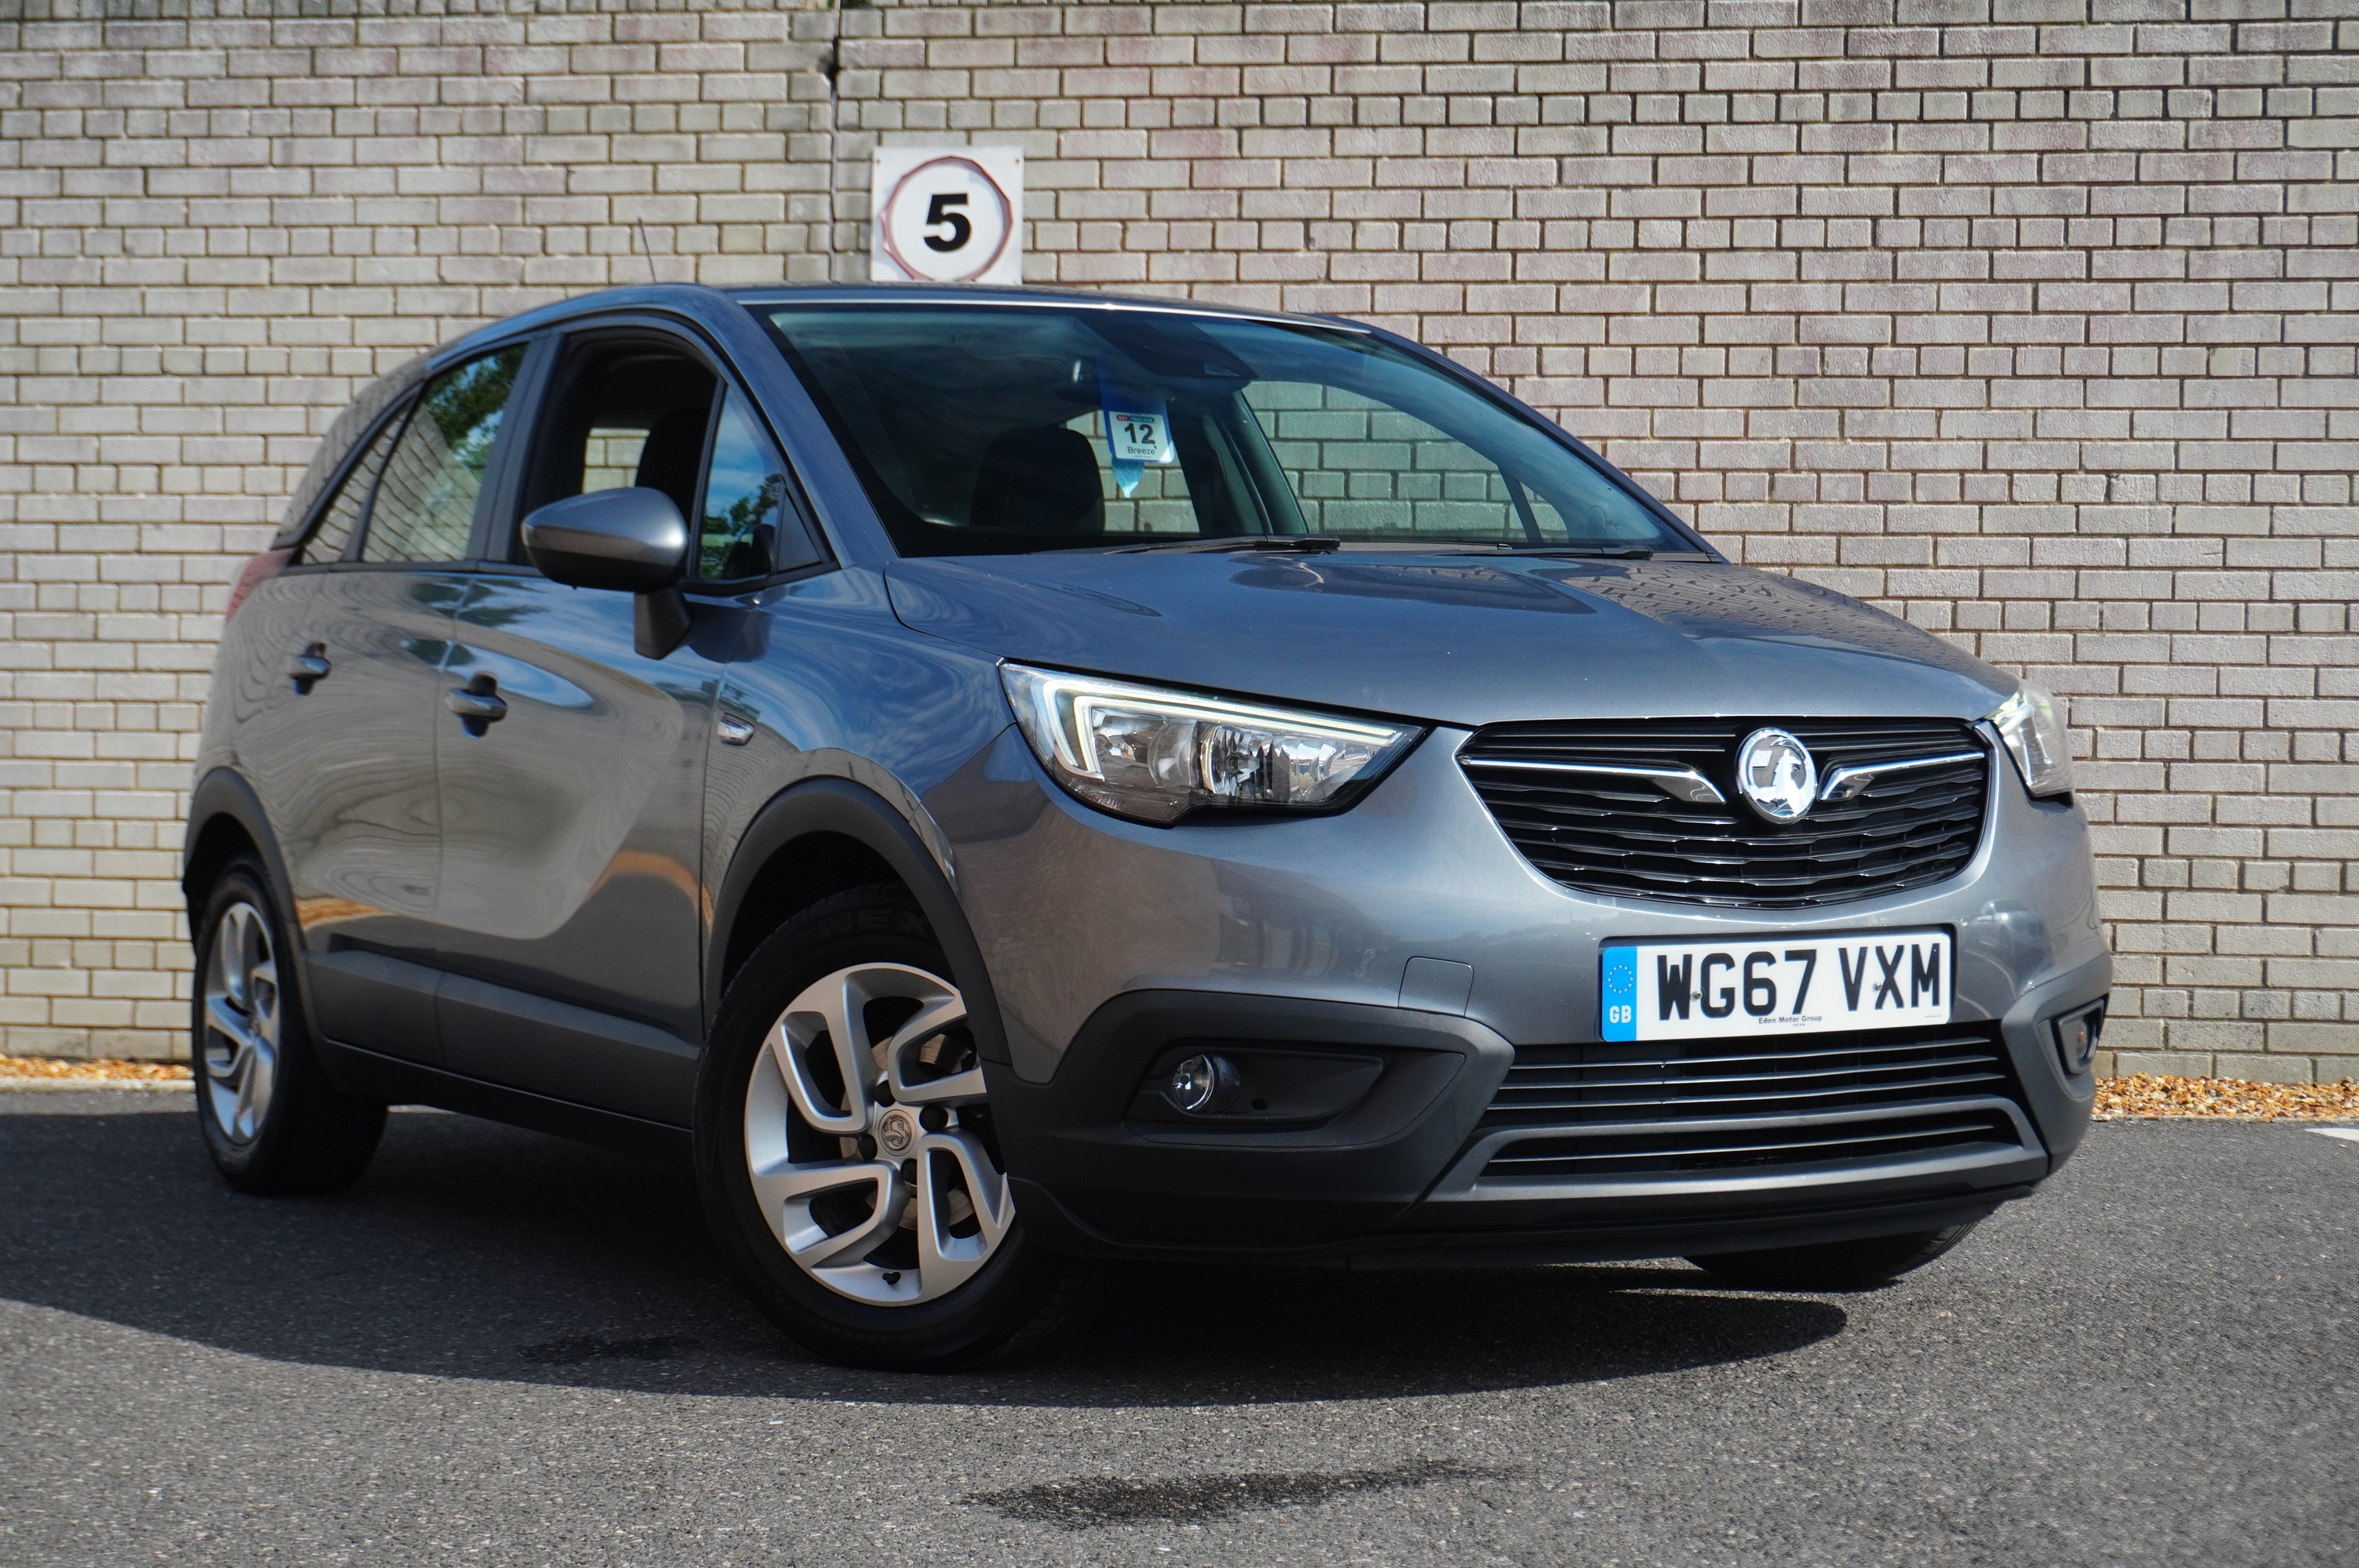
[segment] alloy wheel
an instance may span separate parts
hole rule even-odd
[[[228,904],[218,919],[202,980],[204,1006],[201,1052],[203,1088],[215,1124],[233,1142],[246,1143],[255,1137],[267,1112],[277,1076],[281,1034],[281,995],[274,945],[266,918],[253,903],[240,900]]]
[[[1013,1222],[1013,1199],[991,1133],[984,1081],[958,989],[939,977],[908,966],[878,963],[842,968],[807,987],[774,1022],[755,1062],[745,1102],[745,1153],[754,1195],[776,1241],[805,1273],[838,1294],[872,1305],[908,1305],[939,1299],[973,1276],[995,1255]]]

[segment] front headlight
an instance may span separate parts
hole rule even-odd
[[[1218,697],[1006,664],[1002,678],[1017,722],[1043,765],[1073,795],[1111,813],[1163,825],[1198,808],[1332,810],[1347,805],[1380,778],[1424,733],[1414,727],[1257,706]]]
[[[2068,733],[2061,709],[2050,694],[2028,683],[2021,683],[2018,690],[1990,715],[2031,795],[2045,796],[2068,793],[2072,789]]]

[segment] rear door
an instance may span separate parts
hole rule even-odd
[[[674,1124],[686,1123],[702,1031],[701,957],[706,916],[699,868],[703,780],[721,677],[746,619],[723,595],[699,602],[686,642],[657,657],[635,647],[632,595],[555,585],[525,564],[489,562],[459,611],[447,684],[497,703],[495,719],[443,719],[439,780],[445,860],[436,919],[444,979],[437,1009],[455,1068],[495,1082]],[[787,481],[773,446],[713,362],[688,343],[642,330],[580,334],[561,354],[518,511],[589,490],[639,484],[669,493],[690,518],[714,514],[696,553],[710,570],[752,587],[776,571]]]
[[[332,1039],[416,1061],[440,1058],[431,1006],[440,849],[435,751],[445,663],[452,651],[452,613],[466,593],[473,520],[527,350],[519,344],[481,356],[437,375],[380,430],[322,516],[292,573],[308,579],[299,622],[271,629],[284,646],[283,695],[240,742],[244,759],[281,841],[319,1022]]]

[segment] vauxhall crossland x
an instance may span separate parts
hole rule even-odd
[[[392,1102],[423,1103],[692,1160],[713,1234],[766,1313],[810,1350],[874,1366],[969,1364],[1038,1344],[1083,1307],[1108,1259],[1256,1259],[1392,1268],[1681,1256],[1749,1288],[1856,1288],[1924,1263],[2056,1169],[2083,1135],[2110,972],[2060,716],[2049,697],[1900,621],[1807,583],[1737,567],[1609,463],[1482,379],[1394,334],[1348,321],[1031,291],[679,287],[586,297],[481,330],[374,383],[322,441],[276,541],[236,581],[209,703],[187,837],[199,1120],[219,1169],[247,1191],[320,1191],[360,1175]]]

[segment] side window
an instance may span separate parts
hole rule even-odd
[[[583,493],[633,486],[651,432],[647,428],[626,426],[603,425],[592,427],[585,438],[579,492]]]
[[[526,510],[582,493],[634,486],[657,489],[674,500],[684,519],[694,519],[696,492],[716,390],[714,378],[703,365],[677,352],[655,350],[636,342],[601,344],[594,341],[573,349],[537,444],[539,453]]]
[[[443,562],[466,558],[477,504],[499,426],[527,351],[521,344],[467,362],[429,383],[386,462],[360,557],[367,562]]]
[[[818,558],[787,500],[788,480],[783,463],[748,409],[742,393],[726,391],[704,483],[696,576],[717,582],[755,578],[809,564]]]
[[[401,429],[403,416],[397,414],[370,440],[363,456],[352,468],[302,548],[298,564],[312,565],[332,563],[342,559],[354,528],[359,524],[385,456]]]

